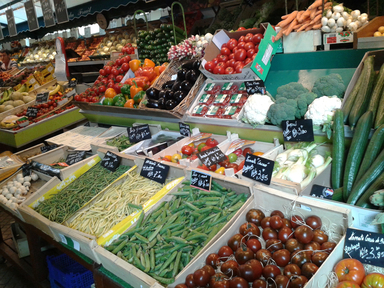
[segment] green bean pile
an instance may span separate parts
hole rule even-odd
[[[190,187],[190,181],[185,181],[183,187],[177,192],[171,193],[176,196],[169,202],[163,202],[150,214],[145,217],[143,212],[140,216],[136,226],[124,233],[110,245],[106,249],[145,272],[163,284],[172,284],[176,276],[201,250],[237,212],[245,202],[248,196],[247,194],[238,194],[221,186],[212,180],[212,191],[206,192]]]
[[[102,168],[100,162],[93,167],[54,196],[42,202],[35,210],[50,220],[59,223],[61,223],[80,209],[83,205],[89,201],[100,192],[108,185],[119,177],[131,167],[128,166],[120,165],[115,172],[111,172],[103,167]]]
[[[129,138],[128,136],[121,135],[121,136],[110,139],[106,141],[106,143],[107,145],[117,147],[119,151],[120,152],[132,146],[135,143],[130,143]]]

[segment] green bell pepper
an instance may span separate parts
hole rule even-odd
[[[141,91],[137,93],[133,98],[135,104],[139,104],[144,97],[146,93],[144,92],[146,91]]]
[[[111,98],[105,98],[102,103],[103,105],[112,106],[113,106],[113,99]]]
[[[123,107],[125,102],[126,102],[126,100],[124,96],[122,95],[124,94],[120,94],[116,95],[113,99],[113,106],[118,106]]]
[[[130,95],[130,91],[131,85],[125,84],[125,86],[124,84],[122,88],[121,86],[121,92],[124,96],[127,95],[129,96]]]

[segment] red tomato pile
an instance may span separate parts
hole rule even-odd
[[[249,33],[244,36],[241,36],[238,40],[231,38],[228,42],[223,44],[221,48],[220,54],[215,58],[205,63],[204,68],[208,71],[214,74],[232,74],[241,73],[244,66],[252,62],[258,52],[259,43],[263,39],[263,35],[259,33],[255,34]]]
[[[217,253],[210,254],[206,259],[205,266],[186,277],[185,284],[179,284],[175,288],[192,288],[199,287],[222,288],[265,288],[269,287],[290,288],[302,288],[315,273],[337,244],[328,241],[328,236],[321,230],[322,222],[318,216],[309,216],[305,221],[299,216],[294,216],[289,219],[285,218],[283,213],[278,210],[273,211],[269,217],[265,217],[264,213],[258,209],[250,209],[246,215],[247,222],[239,226],[239,233],[234,235],[228,240],[227,245],[220,248]],[[259,236],[266,241],[266,246],[262,247]]]
[[[60,101],[62,100],[62,94],[60,93],[61,94],[56,94],[54,95],[49,97],[49,101],[47,103],[30,106],[33,107],[38,108],[39,110],[36,117],[39,117],[55,109]],[[26,115],[27,111],[27,109],[24,109],[23,111],[17,114],[16,115],[16,116],[21,117]],[[34,118],[29,117],[29,120],[31,120]]]
[[[338,278],[339,282],[338,286],[335,288],[380,288],[384,287],[384,275],[379,273],[371,273],[365,276],[365,272],[363,264],[359,261],[355,259],[349,258],[351,259],[344,259],[338,262],[334,268],[334,270]]]

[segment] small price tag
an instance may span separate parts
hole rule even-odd
[[[30,164],[24,164],[21,166],[22,172],[23,177],[30,176],[31,174],[31,170],[32,168]]]
[[[49,92],[43,92],[45,93],[41,93],[37,94],[36,99],[36,104],[40,104],[47,103],[48,101],[49,96]]]
[[[44,153],[54,149],[58,147],[58,145],[54,144],[53,145],[49,145],[41,147],[40,149],[42,153]]]
[[[147,124],[143,125],[142,125],[134,127],[129,127],[127,128],[128,134],[129,139],[131,143],[136,143],[147,139],[151,139],[151,133],[149,129],[149,125]]]
[[[175,74],[171,76],[171,81],[173,81],[177,79],[177,74]]]
[[[120,164],[121,160],[121,157],[109,151],[107,151],[101,163],[101,166],[112,172],[114,172]]]
[[[245,81],[245,84],[246,90],[249,95],[256,94],[263,94],[263,96],[266,92],[265,85],[263,80],[254,80],[252,81]]]
[[[166,180],[170,168],[169,166],[159,162],[146,158],[144,162],[143,166],[141,170],[140,175],[144,177],[157,182],[161,184],[164,184]]]
[[[179,121],[179,126],[180,134],[184,136],[189,137],[191,135],[190,126],[187,124],[180,122]]]
[[[274,165],[274,161],[264,158],[250,154],[247,154],[245,160],[243,168],[243,172],[242,175],[246,177],[262,183],[268,185],[270,185]]]
[[[191,176],[190,186],[203,190],[210,191],[211,187],[211,183],[212,179],[211,175],[193,170],[192,169]]]
[[[282,121],[282,125],[284,141],[305,142],[310,142],[314,141],[313,125],[312,120],[313,119],[305,119],[303,120],[290,120]]]
[[[70,166],[81,161],[85,158],[85,151],[79,151],[79,152],[68,154],[68,155],[65,162]]]
[[[226,158],[225,154],[221,151],[219,147],[216,146],[216,147],[211,148],[197,154],[198,157],[202,163],[209,167],[220,162],[224,161]]]
[[[85,27],[84,31],[85,37],[86,38],[90,38],[91,36],[91,28],[89,27]]]
[[[351,258],[356,259],[363,263],[381,267],[384,267],[384,234],[377,233],[347,228],[345,240],[343,258],[347,259]]]
[[[27,117],[31,117],[33,118],[37,117],[37,116],[39,109],[35,107],[28,107],[27,110],[26,115]]]
[[[314,184],[312,187],[310,196],[326,199],[332,199],[333,194],[334,190],[331,188],[326,187]]]
[[[77,84],[77,80],[75,79],[71,79],[68,84],[68,87],[71,88],[75,88]]]

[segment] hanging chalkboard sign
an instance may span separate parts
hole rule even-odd
[[[81,161],[85,158],[85,151],[80,151],[78,152],[72,153],[68,154],[68,155],[65,162],[70,166]]]
[[[66,2],[65,0],[54,0],[54,4],[56,15],[58,25],[59,24],[64,23],[69,21],[68,13],[67,9]]]
[[[313,119],[304,119],[302,120],[288,120],[282,121],[282,125],[284,141],[299,142],[310,142],[314,141],[313,125],[312,120]]]
[[[180,122],[179,121],[179,126],[180,134],[184,136],[189,137],[191,134],[190,130],[190,126],[187,124]]]
[[[146,158],[143,164],[143,166],[140,173],[140,176],[144,177],[157,182],[161,184],[164,184],[166,180],[170,168],[169,166],[159,162]]]
[[[313,197],[323,198],[324,199],[332,199],[332,197],[334,190],[331,188],[318,185],[314,184],[312,187],[310,195]]]
[[[9,9],[5,11],[6,13],[7,22],[8,26],[9,36],[11,36],[12,37],[17,35],[17,30],[14,17],[13,10],[11,9]]]
[[[4,38],[3,32],[1,26],[0,28],[0,40],[3,40]]]
[[[213,165],[223,161],[226,159],[226,155],[221,151],[219,147],[216,146],[216,147],[211,148],[197,154],[198,157],[202,163],[209,167]]]
[[[37,117],[37,116],[39,109],[35,107],[28,107],[27,110],[26,115],[27,117],[31,117],[33,118]]]
[[[384,234],[377,233],[365,231],[349,228],[347,228],[344,247],[344,253],[343,255],[344,259],[351,258],[358,260],[364,264],[368,264],[381,267],[384,267]]]
[[[39,27],[35,7],[33,1],[34,0],[29,0],[24,4],[27,17],[28,27],[29,25],[29,30],[32,31],[37,30]]]
[[[107,151],[107,152],[102,160],[101,165],[103,167],[113,172],[117,169],[120,164],[121,160],[121,157],[109,151]]]
[[[58,147],[58,145],[54,144],[53,145],[49,145],[41,147],[40,148],[41,152],[44,153],[54,149]]]
[[[203,190],[210,191],[211,187],[212,176],[208,174],[201,172],[193,170],[192,169],[191,175],[190,186],[198,188]]]
[[[49,99],[49,92],[45,92],[43,93],[39,93],[36,95],[36,99],[35,100],[36,104],[40,104],[47,103]]]
[[[127,130],[129,139],[131,143],[136,143],[147,139],[151,139],[151,133],[149,129],[149,125],[147,124],[143,125],[142,125],[134,127],[128,127]]]
[[[45,25],[45,27],[50,27],[55,25],[55,19],[54,21],[53,11],[51,5],[50,0],[40,0],[41,4],[41,7],[43,14]]]
[[[70,80],[68,84],[68,87],[71,88],[76,88],[77,82],[77,80],[73,78],[73,79]]]
[[[243,171],[242,175],[246,177],[262,183],[268,185],[270,185],[274,165],[274,161],[268,159],[253,155],[248,153],[246,156],[243,168]]]

